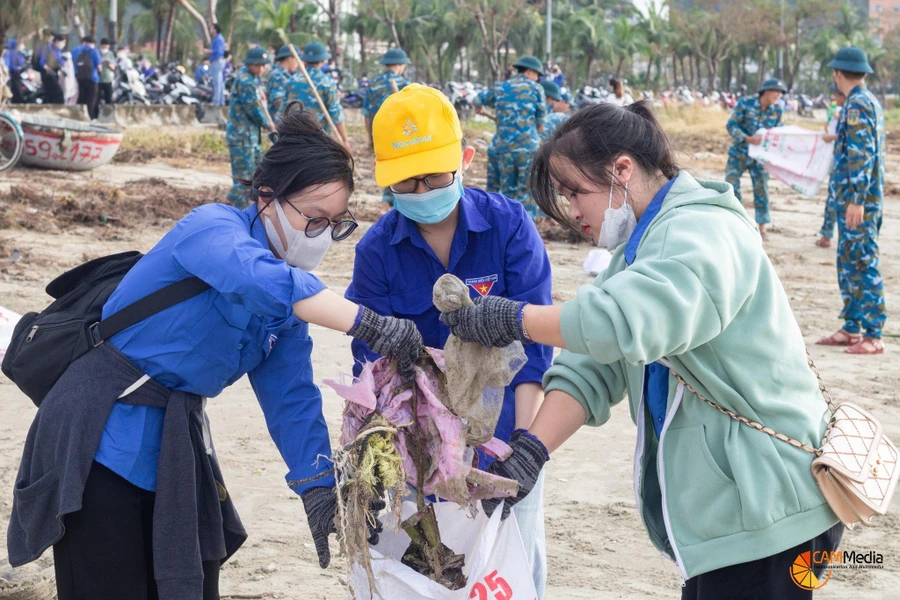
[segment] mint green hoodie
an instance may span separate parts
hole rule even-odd
[[[628,395],[631,417],[639,428],[633,479],[638,507],[652,543],[678,564],[683,580],[719,568],[770,556],[815,537],[838,522],[819,491],[810,470],[812,455],[742,424],[713,409],[670,376],[666,420],[658,441],[643,399],[644,366],[660,360],[708,398],[741,415],[818,448],[824,431],[827,406],[806,360],[805,345],[781,283],[764,250],[755,226],[725,182],[698,181],[682,171],[666,196],[661,209],[644,234],[632,266],[624,263],[624,245],[617,249],[608,268],[592,285],[586,285],[562,308],[561,325],[566,346],[544,378],[545,391],[560,390],[573,396],[585,408],[587,425],[600,426],[609,419],[611,407]]]

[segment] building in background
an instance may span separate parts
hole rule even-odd
[[[873,34],[879,39],[883,39],[887,34],[900,26],[900,0],[869,0],[868,5],[868,15]]]

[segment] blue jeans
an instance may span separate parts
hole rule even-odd
[[[223,77],[225,62],[224,58],[212,60],[210,65],[213,85],[213,97],[212,101],[215,106],[224,106],[225,102],[224,97],[224,77]]]
[[[545,471],[542,471],[532,491],[522,500],[513,507],[513,512],[516,517],[525,549],[526,554],[531,562],[533,578],[538,600],[542,600],[545,592],[547,575],[547,557],[544,520],[544,507],[543,496]]]

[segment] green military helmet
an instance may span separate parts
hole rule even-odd
[[[761,93],[770,90],[775,90],[780,91],[783,93],[787,93],[788,90],[784,81],[778,78],[772,78],[765,81],[761,87],[759,91]]]
[[[311,63],[313,64],[327,61],[331,58],[331,54],[325,45],[320,42],[311,42],[304,47],[303,52],[301,56],[301,60],[306,63]]]
[[[395,65],[408,64],[409,60],[407,55],[403,49],[399,48],[392,48],[387,51],[382,58],[381,64],[386,66]]]
[[[539,59],[533,56],[526,55],[520,58],[513,66],[519,68],[529,69],[535,71],[541,75],[544,75],[543,66]]]
[[[540,84],[544,89],[546,96],[556,101],[562,101],[563,99],[560,89],[557,83],[551,81],[545,80],[540,82]]]
[[[861,49],[855,46],[846,46],[837,51],[834,58],[827,66],[833,69],[855,73],[871,74],[873,71],[869,64],[866,53]]]
[[[296,47],[291,44],[284,44],[278,51],[275,58],[276,61],[280,61],[293,55],[291,51],[291,47],[299,56],[300,52]]]
[[[258,46],[248,50],[243,61],[245,65],[265,65],[269,63],[269,55],[264,48]]]

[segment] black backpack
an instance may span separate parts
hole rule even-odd
[[[209,285],[195,276],[173,283],[131,304],[102,321],[103,306],[126,274],[143,255],[139,252],[131,251],[92,260],[60,275],[47,286],[46,292],[56,300],[40,313],[31,312],[24,315],[17,324],[2,364],[2,372],[11,380],[38,406],[72,362],[104,341],[142,320],[210,289]]]
[[[75,60],[75,73],[76,79],[85,80],[89,80],[93,78],[93,74],[96,69],[93,64],[92,57],[93,49],[87,46],[82,46],[81,51]]]

